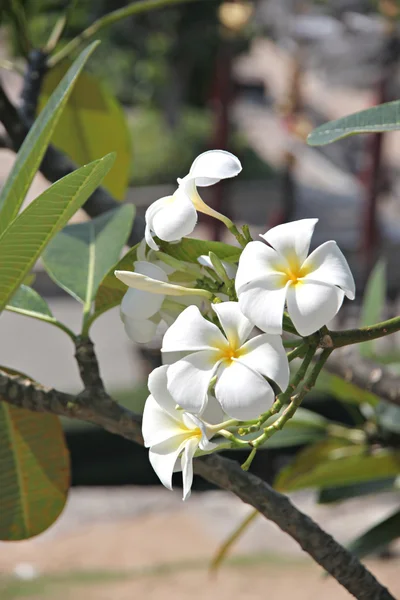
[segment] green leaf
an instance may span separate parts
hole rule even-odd
[[[352,484],[344,486],[330,487],[325,488],[320,491],[318,499],[318,503],[323,504],[331,503],[346,500],[351,498],[390,491],[396,489],[400,489],[400,478],[389,477],[391,478],[388,478],[362,482],[363,483]]]
[[[360,327],[366,327],[371,325],[380,321],[385,304],[386,298],[386,264],[384,260],[379,260],[376,264],[369,277],[367,282],[361,310]],[[359,345],[359,351],[362,356],[370,357],[375,355],[374,351],[375,343],[373,340]]]
[[[67,497],[70,479],[69,464],[69,457],[59,419],[55,415],[37,413],[14,407],[0,401],[0,540],[17,540],[26,539],[39,534],[53,524],[63,510]]]
[[[115,198],[122,200],[125,196],[129,181],[131,164],[131,147],[129,131],[123,110],[116,99],[106,88],[104,84],[91,74],[83,72],[77,82],[70,96],[52,137],[52,143],[67,154],[79,165],[83,165],[112,151],[117,153],[118,159],[111,170],[105,178],[103,184]],[[41,110],[65,73],[70,63],[67,59],[50,70],[45,77],[39,101],[39,110]]]
[[[104,214],[84,223],[68,225],[52,239],[42,256],[43,263],[51,278],[62,288],[79,301],[89,307],[94,299],[101,281],[114,264],[118,261],[122,249],[130,233],[134,216],[134,205],[127,204]]]
[[[218,256],[218,258],[232,262],[237,261],[241,255],[242,249],[237,247],[220,242],[199,240],[192,238],[184,238],[178,243],[169,243],[161,240],[157,240],[161,250],[167,254],[179,260],[188,262],[197,263],[197,259],[202,255],[207,255],[211,251]]]
[[[6,306],[6,310],[16,312],[28,316],[39,318],[45,317],[45,320],[53,319],[53,316],[47,303],[37,292],[28,286],[22,284],[16,293],[11,299],[9,304]]]
[[[315,390],[321,392],[325,392],[331,394],[343,402],[357,405],[364,404],[368,404],[375,408],[379,404],[380,398],[372,392],[360,388],[353,383],[346,381],[338,376],[329,373],[324,369],[321,373],[316,383]]]
[[[32,181],[39,167],[59,118],[65,106],[79,75],[88,59],[98,44],[98,42],[94,42],[81,53],[50,98],[44,109],[31,128],[19,151],[15,162],[0,195],[0,232],[3,232],[6,228],[17,215]]]
[[[393,101],[355,113],[339,119],[328,122],[313,130],[309,135],[307,141],[310,146],[322,146],[352,135],[360,133],[371,133],[393,131],[400,129],[400,101]]]
[[[114,155],[109,155],[101,159],[93,162],[73,172],[54,184],[31,203],[11,224],[0,238],[0,312],[18,288],[54,234],[62,228],[82,205],[97,187],[114,162]]]
[[[119,305],[127,290],[127,286],[114,276],[114,270],[133,270],[133,264],[137,259],[137,250],[140,244],[137,244],[129,250],[129,251],[117,264],[112,267],[103,279],[99,287],[95,300],[95,304],[94,315],[99,316],[108,310]]]
[[[349,544],[348,549],[360,558],[383,549],[389,544],[400,537],[400,510],[398,510],[383,520],[356,539]]]
[[[400,453],[387,450],[381,450],[371,454],[367,454],[367,450],[364,446],[353,445],[342,440],[328,439],[306,448],[298,454],[294,461],[280,472],[275,482],[276,489],[286,492],[312,487],[325,487],[352,484],[375,479],[384,479],[397,476],[400,472]]]

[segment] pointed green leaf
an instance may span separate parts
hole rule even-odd
[[[46,249],[42,257],[45,268],[53,280],[61,287],[79,301],[89,306],[94,299],[101,281],[111,268],[118,260],[131,230],[134,216],[134,205],[127,204],[104,214],[84,223],[69,225],[55,236]]]
[[[19,151],[11,172],[0,194],[0,232],[4,231],[18,213],[26,194],[42,160],[58,120],[67,102],[69,96],[77,79],[90,55],[99,43],[94,41],[90,46],[83,51],[74,63],[50,98],[46,106],[33,125]]]
[[[102,179],[111,167],[115,158],[112,154],[93,162],[73,172],[54,184],[30,204],[11,224],[0,238],[0,312],[18,288],[54,234],[61,229],[84,203],[100,183]]]
[[[52,136],[52,143],[66,153],[79,165],[83,165],[112,151],[117,152],[118,160],[105,178],[103,184],[115,198],[122,200],[125,196],[129,181],[131,165],[131,147],[129,131],[124,113],[118,102],[99,79],[89,73],[83,72],[79,78],[70,96]],[[39,111],[45,106],[48,98],[64,75],[71,62],[67,60],[49,70],[44,80],[39,103]]]
[[[400,490],[400,477],[392,477],[383,479],[368,481],[349,485],[323,488],[320,492],[318,498],[318,503],[322,504],[336,502],[356,497],[396,490]]]
[[[400,510],[397,510],[388,517],[384,519],[349,544],[348,548],[352,553],[356,554],[359,558],[363,558],[369,554],[374,553],[385,548],[386,546],[400,537]]]
[[[9,303],[6,307],[6,310],[41,319],[43,316],[46,320],[54,318],[47,303],[37,292],[28,286],[22,284],[16,293],[11,299]]]
[[[343,440],[328,439],[305,449],[297,455],[294,461],[280,472],[274,483],[276,489],[286,492],[312,487],[326,487],[350,484],[377,479],[384,479],[397,476],[400,472],[400,453],[388,450],[382,450],[369,454],[365,447],[347,443]]]
[[[382,313],[384,309],[386,300],[386,262],[380,259],[376,264],[369,277],[367,282],[361,309],[360,327],[366,327],[378,322],[382,319]],[[370,357],[375,355],[374,351],[375,343],[373,340],[359,345],[359,351],[362,356]]]
[[[168,243],[158,239],[158,243],[162,251],[179,260],[196,263],[198,258],[202,255],[208,255],[211,250],[218,258],[232,262],[237,261],[241,255],[242,249],[237,247],[220,242],[199,240],[192,238],[184,238],[178,243]]]
[[[375,408],[379,404],[380,400],[379,396],[370,391],[362,389],[353,383],[345,380],[338,376],[329,373],[325,370],[323,370],[318,379],[315,388],[316,391],[329,393],[336,397],[341,401],[346,403],[358,405],[363,404],[368,404]]]
[[[64,508],[70,483],[69,457],[59,419],[55,415],[37,413],[17,408],[0,401],[0,540],[17,540],[26,539],[39,534],[52,525]]]
[[[400,101],[393,101],[355,113],[339,119],[331,121],[320,126],[313,130],[308,136],[307,143],[312,146],[322,146],[352,135],[360,133],[371,133],[393,131],[400,129]]]
[[[137,259],[137,250],[140,244],[138,244],[130,249],[128,253],[115,265],[112,267],[103,279],[99,287],[95,300],[95,309],[94,314],[98,316],[114,307],[119,305],[127,290],[127,286],[114,276],[114,270],[133,270],[133,264]]]

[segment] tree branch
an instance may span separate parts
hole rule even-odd
[[[319,527],[314,521],[294,507],[286,496],[277,492],[259,478],[242,470],[237,463],[214,454],[194,461],[194,470],[204,478],[222,488],[232,492],[245,502],[255,508],[268,519],[274,522],[300,544],[305,551],[351,593],[359,600],[395,600],[392,596],[356,558]],[[112,401],[105,401],[104,393],[96,394],[96,386],[77,395],[67,394],[41,385],[21,375],[12,375],[0,369],[0,393],[2,400],[14,406],[38,412],[46,412],[71,418],[84,420],[98,425],[111,432],[143,445],[141,431],[141,417]],[[98,378],[97,374],[92,380],[87,371],[89,363],[93,364],[90,353],[79,350],[78,357],[82,364],[81,369],[82,379],[94,383]]]
[[[324,531],[309,517],[297,509],[286,496],[276,491],[259,478],[241,469],[238,463],[214,454],[194,460],[194,471],[219,487],[233,493],[246,503],[257,509],[263,516],[277,524],[280,528],[298,542],[302,549],[306,552],[354,596],[359,600],[395,600],[389,591],[377,581],[375,577],[365,568],[357,558],[333,539],[329,534]]]
[[[11,405],[36,412],[43,412],[85,421],[98,425],[108,431],[119,435],[137,443],[144,444],[141,432],[141,416],[130,411],[114,401],[105,402],[103,393],[97,394],[92,390],[90,396],[86,390],[77,395],[65,393],[42,385],[22,375],[12,375],[0,369],[0,392],[1,400]]]
[[[336,352],[329,359],[324,367],[327,371],[340,377],[349,382],[353,383],[358,387],[372,392],[387,402],[400,406],[400,377],[394,374],[384,367],[371,360],[361,357],[355,353],[348,353]]]
[[[0,84],[0,120],[3,124],[11,141],[13,149],[17,152],[24,141],[29,131],[29,126],[23,117],[9,99],[3,87]],[[60,179],[75,170],[77,166],[62,152],[50,145],[43,159],[40,170],[45,177],[52,183]],[[120,203],[115,200],[103,187],[98,187],[86,202],[83,207],[87,214],[92,218],[102,214],[112,209],[119,207]],[[131,246],[142,240],[144,233],[144,220],[140,217],[136,216],[128,242]]]

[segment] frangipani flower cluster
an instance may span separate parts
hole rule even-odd
[[[241,169],[240,161],[228,152],[217,150],[202,154],[194,162],[188,175],[178,182],[179,186],[173,196],[157,200],[146,212],[146,239],[149,249],[141,245],[133,271],[115,271],[116,276],[130,287],[120,307],[127,334],[135,341],[150,341],[161,319],[169,327],[164,335],[161,348],[164,365],[151,373],[149,380],[149,394],[143,416],[143,434],[152,465],[163,484],[170,489],[173,471],[182,470],[185,500],[189,495],[193,477],[192,460],[196,453],[212,452],[219,448],[224,437],[230,439],[229,425],[243,426],[260,421],[273,404],[277,393],[285,392],[289,384],[289,364],[281,337],[283,314],[287,311],[299,336],[309,336],[331,321],[341,307],[345,296],[354,300],[355,284],[346,260],[334,241],[328,241],[309,253],[313,231],[318,219],[306,219],[277,226],[260,236],[262,240],[245,242],[250,238],[239,234],[237,238],[243,248],[237,265],[221,260],[215,253],[190,258],[191,262],[179,261],[160,252],[152,234],[165,241],[176,241],[193,231],[199,210],[221,219],[235,235],[235,229],[230,220],[206,206],[197,192],[197,186],[211,185],[222,179],[237,175]]]

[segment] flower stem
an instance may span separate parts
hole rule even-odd
[[[305,396],[314,386],[319,375],[325,363],[333,349],[325,349],[321,354],[299,393],[293,396],[290,403],[279,418],[271,425],[265,428],[263,434],[251,442],[252,447],[257,449],[276,432],[282,429],[289,419],[293,417]],[[296,383],[296,388],[304,377],[306,372],[316,350],[312,348],[312,352],[308,352],[299,370],[296,374],[288,389]],[[284,394],[287,395],[287,390]]]
[[[230,223],[225,222],[226,225],[228,229],[237,240],[238,242],[241,246],[243,249],[247,244],[248,242],[243,234],[239,232],[239,231],[235,224],[231,221],[230,222]]]
[[[245,462],[241,465],[242,470],[247,471],[248,471],[256,454],[257,450],[256,446],[255,448],[254,446]]]

